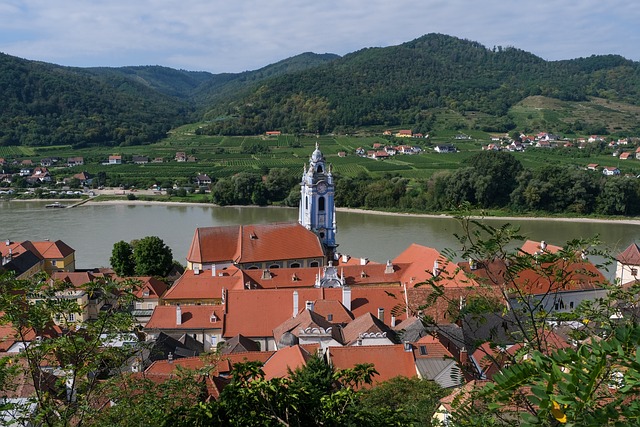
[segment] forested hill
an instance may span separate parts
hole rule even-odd
[[[212,122],[205,132],[233,134],[259,133],[269,129],[278,129],[289,132],[347,130],[371,126],[410,126],[415,131],[427,132],[438,126],[474,127],[489,131],[505,131],[520,125],[511,113],[512,108],[530,96],[541,96],[567,102],[576,101],[585,102],[594,97],[640,106],[640,67],[638,63],[613,55],[550,62],[513,47],[489,49],[478,43],[439,34],[431,34],[394,47],[363,49],[321,66],[297,73],[266,80],[255,92],[239,97],[234,102],[214,105],[205,117]],[[547,131],[567,131],[571,124],[570,118],[559,116],[546,121]],[[442,116],[457,116],[453,122],[442,123]]]
[[[242,94],[263,80],[313,67],[335,59],[338,55],[305,53],[267,66],[258,70],[234,74],[216,74],[178,70],[157,66],[144,66],[113,68],[73,68],[22,59],[0,53],[0,145],[52,145],[69,144],[78,147],[94,144],[101,145],[135,145],[153,142],[165,137],[167,131],[176,126],[200,120],[202,111],[213,102],[228,96]]]
[[[400,45],[384,48],[367,48],[341,57],[331,54],[304,53],[253,71],[217,74],[179,70],[157,66],[109,68],[71,68],[0,55],[0,145],[126,145],[150,143],[163,138],[169,129],[190,122],[206,122],[200,131],[212,134],[257,134],[274,129],[286,132],[308,132],[351,131],[361,128],[409,127],[423,133],[442,128],[453,129],[470,128],[500,132],[516,129],[526,131],[639,134],[640,125],[637,119],[640,109],[640,63],[611,55],[550,62],[515,48],[487,48],[479,43],[439,34],[430,34]]]

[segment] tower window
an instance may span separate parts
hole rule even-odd
[[[311,262],[309,263],[309,267],[319,267],[319,263],[316,261]]]
[[[309,199],[307,195],[305,198],[305,209],[307,209],[308,211],[309,207]]]
[[[325,197],[320,197],[318,200],[318,207],[319,211],[325,211]]]
[[[323,169],[322,165],[318,165],[317,168],[317,173],[323,173]]]

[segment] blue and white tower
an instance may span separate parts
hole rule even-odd
[[[308,168],[304,166],[301,184],[301,198],[299,208],[299,223],[318,235],[319,239],[327,249],[328,255],[332,255],[332,253],[337,246],[335,242],[336,227],[334,194],[335,190],[331,169],[331,165],[326,165],[324,157],[316,142],[316,147],[310,159]]]

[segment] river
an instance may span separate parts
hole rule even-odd
[[[76,250],[76,266],[80,269],[108,266],[113,243],[122,240],[128,241],[151,235],[159,236],[172,250],[174,258],[184,263],[196,227],[297,221],[297,210],[292,208],[254,207],[228,207],[150,204],[90,204],[71,209],[44,209],[47,202],[1,201],[0,206],[0,241],[41,240],[62,240]],[[413,242],[441,250],[458,247],[454,234],[462,231],[458,221],[450,218],[432,218],[403,215],[399,216],[339,211],[337,217],[339,252],[380,262],[393,258]],[[533,240],[543,240],[559,246],[574,238],[599,236],[604,246],[615,255],[626,248],[630,243],[640,240],[640,226],[621,223],[564,222],[545,220],[509,220],[494,219],[486,221],[496,227],[508,222],[520,226],[522,234]]]

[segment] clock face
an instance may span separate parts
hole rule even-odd
[[[317,184],[317,189],[318,193],[323,194],[327,191],[327,186],[325,182],[322,181]]]

